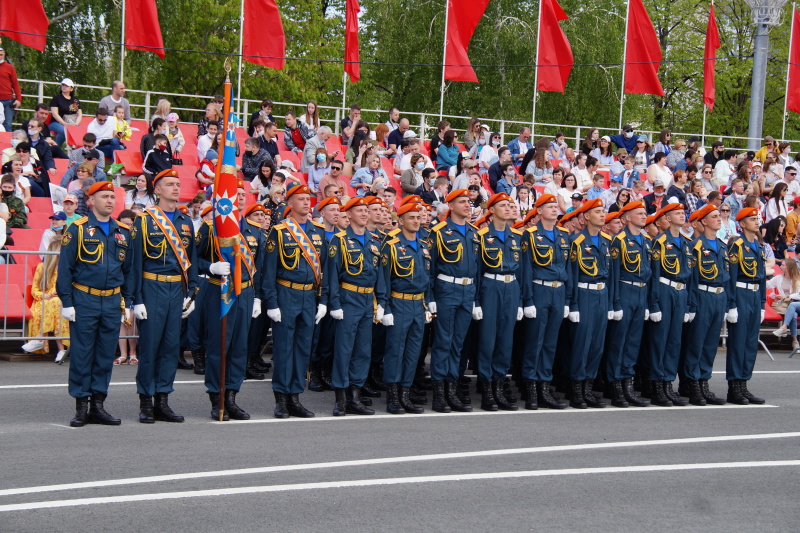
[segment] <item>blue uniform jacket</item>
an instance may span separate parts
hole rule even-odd
[[[106,290],[120,287],[127,308],[132,299],[136,282],[132,274],[131,239],[131,229],[113,219],[109,219],[109,236],[104,234],[93,212],[90,211],[89,215],[78,219],[67,228],[62,238],[62,245],[59,260],[56,290],[64,308],[74,307],[72,298],[73,282],[78,284],[97,289]]]
[[[434,280],[438,274],[459,278],[476,278],[478,269],[477,257],[479,249],[478,231],[472,224],[465,223],[465,233],[464,235],[450,219],[437,223],[431,230],[428,237],[431,244],[431,253],[432,259],[431,276]]]
[[[678,238],[679,245],[668,231],[657,236],[652,245],[653,250],[651,256],[652,282],[650,286],[650,299],[648,307],[651,313],[661,312],[659,286],[661,276],[662,277],[688,286],[691,278],[692,257],[691,248],[691,241],[681,234]]]
[[[742,237],[738,237],[729,245],[729,252],[731,287],[735,287],[736,282],[740,282],[759,285],[761,304],[762,309],[766,301],[766,280],[764,246],[759,242],[750,243]],[[735,292],[731,289],[729,299],[729,309],[736,309],[736,300],[732,297]]]
[[[385,243],[381,252],[382,256],[381,263],[384,269],[384,277],[387,293],[394,291],[401,293],[414,294],[424,293],[426,302],[431,302],[431,257],[427,242],[417,238],[417,249],[415,250],[401,231],[392,239]],[[387,298],[387,304],[384,308],[386,314],[391,314],[391,298]]]
[[[254,297],[261,299],[263,295],[263,286],[262,279],[265,244],[265,239],[259,225],[245,220],[239,225],[243,228],[241,232],[251,252],[255,268],[255,272],[253,277]],[[220,261],[213,238],[213,225],[211,221],[205,221],[198,230],[197,237],[197,262],[199,273],[213,277],[218,277],[210,273],[209,267],[212,263]],[[242,264],[242,281],[250,281],[250,274]],[[234,265],[230,265],[233,272]]]
[[[591,284],[604,283],[608,285],[609,309],[613,303],[616,293],[615,287],[609,284],[609,276],[611,264],[610,242],[612,237],[601,231],[598,236],[598,242],[596,246],[586,228],[573,236],[570,255],[570,274],[568,282],[568,293],[570,297],[570,311],[575,312],[579,311],[578,306],[578,283],[587,283]]]
[[[498,237],[498,232],[492,223],[478,231],[479,241],[478,276],[476,280],[478,295],[480,292],[484,273],[499,274],[512,274],[517,275],[520,267],[522,232],[507,226],[504,231],[504,241]]]
[[[689,287],[689,313],[697,312],[698,285],[705,285],[711,287],[722,287],[726,292],[729,303],[734,299],[731,284],[730,267],[728,249],[721,240],[715,239],[717,246],[716,250],[710,245],[708,240],[704,235],[700,235],[692,244],[692,275]]]
[[[569,266],[570,236],[568,231],[560,227],[554,227],[554,234],[555,242],[551,240],[546,231],[540,226],[534,226],[525,230],[521,245],[523,258],[521,270],[522,296],[523,306],[528,307],[534,305],[532,279],[547,281],[559,281],[566,284],[569,278],[568,270]],[[566,294],[566,305],[570,306],[570,295]]]
[[[340,294],[340,283],[347,283],[360,287],[373,287],[377,304],[385,308],[387,298],[386,285],[384,278],[385,271],[380,262],[381,257],[376,236],[367,230],[364,235],[363,246],[350,226],[344,230],[337,232],[329,244],[324,276],[327,287],[327,304],[331,310],[341,309]]]
[[[616,295],[613,301],[613,311],[621,311],[621,304],[620,293],[626,289],[625,284],[620,284],[621,280],[646,284],[650,282],[652,273],[650,260],[652,252],[651,238],[644,233],[640,234],[641,245],[634,236],[630,234],[628,229],[624,228],[621,232],[614,236],[611,242],[611,270],[610,277],[612,286],[616,287]]]

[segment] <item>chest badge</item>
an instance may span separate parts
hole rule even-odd
[[[537,235],[536,239],[541,242],[542,240],[543,242],[543,237],[541,235]]]
[[[673,249],[673,245],[671,244],[666,244],[666,249],[669,250]]]
[[[93,237],[96,231],[96,228],[92,227],[88,228],[87,227],[87,232],[90,237]]]
[[[593,249],[589,246],[588,245],[585,249],[585,251],[587,254],[591,254],[592,250]]]
[[[494,237],[489,237],[485,240],[487,240],[487,243],[491,244],[494,243]]]
[[[445,234],[449,236],[453,234],[453,231],[452,230],[448,230],[444,232],[446,233]]]
[[[370,244],[370,250],[371,250],[373,254],[378,255],[379,253],[378,249],[376,245],[372,244],[371,246]]]
[[[708,250],[703,250],[703,255],[706,256],[710,255],[710,251]]]

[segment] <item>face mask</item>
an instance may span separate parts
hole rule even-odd
[[[431,178],[433,179],[429,179],[429,185],[432,186],[433,186],[435,182],[435,178]]]
[[[208,133],[207,134],[208,138],[209,138],[213,140],[216,136],[216,134]]]
[[[139,191],[145,191],[146,189],[146,187],[138,187],[137,185],[136,190]]]
[[[12,147],[16,148],[16,146],[22,141],[19,139],[12,139],[11,142]]]
[[[500,141],[498,140],[493,140],[492,143],[495,147],[496,146],[500,145]]]
[[[611,184],[610,189],[613,191],[615,191],[619,189],[621,187],[618,185]]]
[[[659,197],[663,197],[665,194],[665,192],[654,192],[655,196]]]
[[[63,230],[63,226],[61,227],[56,227],[52,225],[51,224],[50,229],[55,232],[59,232]]]
[[[326,160],[326,156],[323,154],[317,154],[316,159],[319,162],[323,162]]]
[[[625,132],[625,138],[629,139],[632,138],[633,134],[633,132]]]
[[[27,134],[32,137],[38,134],[38,130],[28,129]]]
[[[2,193],[2,197],[5,198],[11,197],[14,193],[14,191],[7,191],[3,190]]]
[[[507,175],[508,176],[513,178],[516,174],[515,171],[511,170],[506,173]]]
[[[425,163],[423,162],[418,162],[416,165],[416,169],[419,170],[423,170],[425,167]]]
[[[166,145],[160,145],[162,146],[158,146],[158,149],[162,151],[166,151]]]
[[[485,138],[481,137],[480,139],[479,137],[478,143],[481,145],[485,145],[486,143],[486,142]]]

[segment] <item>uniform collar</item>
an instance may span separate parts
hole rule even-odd
[[[92,210],[90,210],[87,216],[87,220],[86,227],[100,227],[100,223],[97,219]],[[118,227],[116,221],[113,217],[109,217],[109,232],[115,231]]]

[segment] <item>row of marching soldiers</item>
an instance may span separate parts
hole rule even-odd
[[[355,197],[344,205],[329,197],[317,206],[322,223],[311,220],[311,191],[305,184],[289,189],[281,220],[266,233],[261,229],[262,205],[244,210],[239,239],[246,252],[241,271],[241,292],[227,313],[225,396],[220,399],[220,290],[232,273],[230,264],[221,260],[210,220],[195,233],[190,218],[177,209],[181,182],[173,170],[158,173],[153,182],[160,201],[139,216],[130,228],[109,218],[115,204],[113,186],[100,182],[88,191],[90,214],[71,225],[64,237],[57,287],[71,331],[70,395],[76,399],[76,414],[70,425],[122,423],[104,409],[121,321],[139,320],[140,350],[137,377],[141,423],[184,421],[169,405],[181,346],[181,320],[191,316],[202,332],[205,353],[199,354],[213,417],[250,418],[235,400],[246,373],[248,353],[257,348],[269,321],[272,326],[274,414],[277,418],[315,416],[299,402],[311,367],[311,390],[334,389],[333,415],[372,414],[371,399],[386,390],[386,410],[394,414],[423,412],[424,394],[411,389],[430,342],[432,407],[437,412],[472,410],[465,371],[469,363],[477,371],[482,410],[518,409],[506,376],[515,357],[526,409],[568,407],[552,389],[554,370],[565,379],[568,404],[576,408],[606,406],[593,392],[595,377],[604,377],[615,407],[649,404],[634,391],[633,378],[638,369],[642,393],[659,406],[687,404],[671,386],[678,374],[691,404],[724,403],[708,387],[723,320],[728,320],[727,400],[739,404],[765,402],[748,392],[765,300],[764,254],[757,237],[758,215],[755,209],[741,209],[737,217],[743,233],[727,246],[715,238],[722,219],[712,205],[692,213],[696,236],[693,242],[679,233],[686,217],[681,204],[670,204],[649,218],[640,202],[631,203],[608,217],[597,199],[560,218],[556,198],[542,194],[520,228],[515,228],[515,203],[503,192],[487,200],[488,215],[475,227],[468,222],[471,208],[467,190],[455,190],[448,195],[449,216],[430,227],[422,227],[426,209],[417,196],[406,197],[397,212],[399,227],[390,231],[389,207],[378,198]],[[238,203],[244,209],[244,190],[240,187]]]

